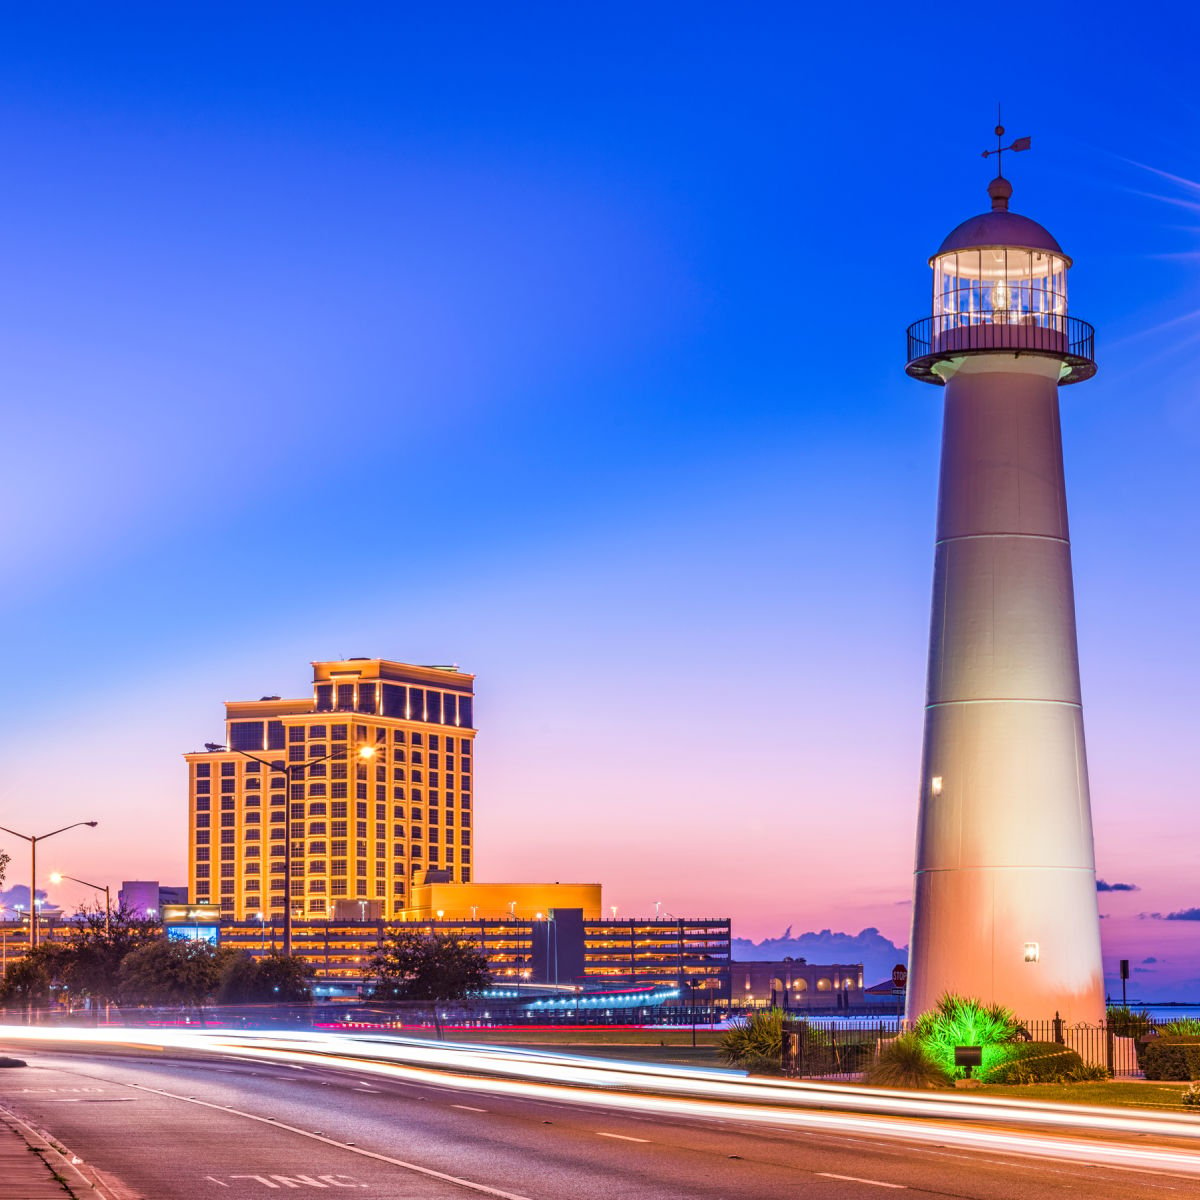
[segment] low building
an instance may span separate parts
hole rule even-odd
[[[293,953],[308,960],[317,985],[334,985],[343,995],[360,991],[369,974],[370,964],[388,932],[399,927],[423,933],[450,933],[481,946],[497,983],[542,984],[597,990],[608,988],[668,987],[679,991],[679,1003],[701,1006],[725,1005],[729,1002],[730,924],[729,919],[588,919],[579,909],[552,909],[539,918],[497,917],[474,919],[439,919],[402,922],[329,920],[292,922]],[[277,921],[213,922],[214,909],[195,905],[189,910],[168,908],[166,915],[169,937],[193,936],[262,955],[282,948],[282,923]]]
[[[863,1003],[863,964],[809,964],[804,958],[785,958],[779,961],[736,962],[731,964],[733,1004],[739,1007],[777,1007],[787,1010],[807,1011],[834,1014],[858,1007]]]
[[[439,920],[481,920],[515,918],[523,920],[540,920],[553,910],[579,909],[587,919],[599,919],[602,911],[602,886],[598,883],[546,883],[542,882],[454,883],[446,870],[428,870],[411,889],[411,906],[398,914],[398,920],[405,922]]]

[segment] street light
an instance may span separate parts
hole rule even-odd
[[[58,834],[80,826],[97,827],[98,821],[80,821],[42,835],[26,835],[2,826],[0,830],[29,842],[31,850],[31,868],[30,911],[31,922],[30,945],[31,952],[38,947],[38,917],[35,899],[36,895],[37,842],[43,841]]]
[[[50,876],[51,882],[58,884],[65,880],[71,881],[98,891],[103,891],[105,895],[105,934],[106,938],[111,934],[111,902],[110,887],[106,885],[98,885],[58,872],[53,872]]]
[[[303,780],[305,771],[308,767],[333,759],[343,759],[348,757],[346,746],[338,746],[326,755],[300,762],[283,761],[279,766],[273,761],[247,751],[212,742],[205,744],[205,749],[210,752],[237,753],[261,764],[269,771],[283,776],[289,784],[285,806],[285,844],[284,864],[285,886],[283,912],[283,954],[290,958],[292,943],[292,915],[291,883],[292,873],[291,795],[290,788],[295,768],[297,778]],[[362,760],[369,760],[376,757],[377,751],[375,745],[359,745],[356,757]]]

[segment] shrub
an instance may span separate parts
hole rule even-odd
[[[879,1086],[918,1089],[925,1089],[950,1086],[953,1081],[949,1073],[934,1059],[920,1039],[914,1034],[904,1034],[882,1044],[874,1062],[866,1073],[866,1082]]]
[[[1200,1084],[1193,1083],[1182,1093],[1181,1102],[1184,1106],[1193,1107],[1200,1107]]]
[[[982,1070],[985,1074],[1003,1058],[997,1047],[1011,1041],[1018,1029],[1018,1023],[1012,1011],[999,1005],[984,1005],[980,1000],[947,993],[941,997],[934,1009],[921,1015],[914,1025],[913,1032],[936,1062],[951,1075],[962,1076],[966,1070],[954,1066],[954,1052],[956,1046],[980,1046],[983,1050]]]
[[[747,1018],[734,1021],[720,1039],[719,1052],[724,1061],[760,1073],[779,1073],[782,1069],[783,1029],[784,1015],[781,1009],[756,1010]]]
[[[1107,1010],[1108,1029],[1114,1036],[1136,1038],[1144,1035],[1153,1027],[1149,1012],[1145,1009],[1135,1012],[1126,1006],[1110,1006]]]
[[[1159,1036],[1147,1042],[1141,1057],[1143,1073],[1147,1079],[1174,1081],[1200,1080],[1200,1037]]]
[[[1200,1018],[1189,1017],[1173,1019],[1158,1026],[1159,1035],[1180,1036],[1200,1036]]]
[[[986,1082],[1000,1084],[1066,1083],[1108,1079],[1108,1071],[1102,1067],[1085,1063],[1078,1053],[1066,1046],[1052,1042],[1016,1042],[996,1048],[1000,1059],[986,1073]]]

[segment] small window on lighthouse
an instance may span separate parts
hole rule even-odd
[[[936,797],[942,795],[943,781],[941,776],[933,776],[931,780],[931,794]]]
[[[1024,961],[1028,963],[1035,963],[1040,961],[1040,947],[1038,942],[1028,942],[1024,944]]]

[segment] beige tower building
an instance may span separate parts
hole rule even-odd
[[[189,889],[193,902],[219,905],[222,920],[267,922],[282,917],[289,896],[293,918],[390,917],[408,908],[414,877],[434,867],[452,882],[472,880],[473,676],[451,667],[418,666],[376,658],[313,663],[313,693],[305,698],[226,702],[226,743],[185,755],[189,772]]]

